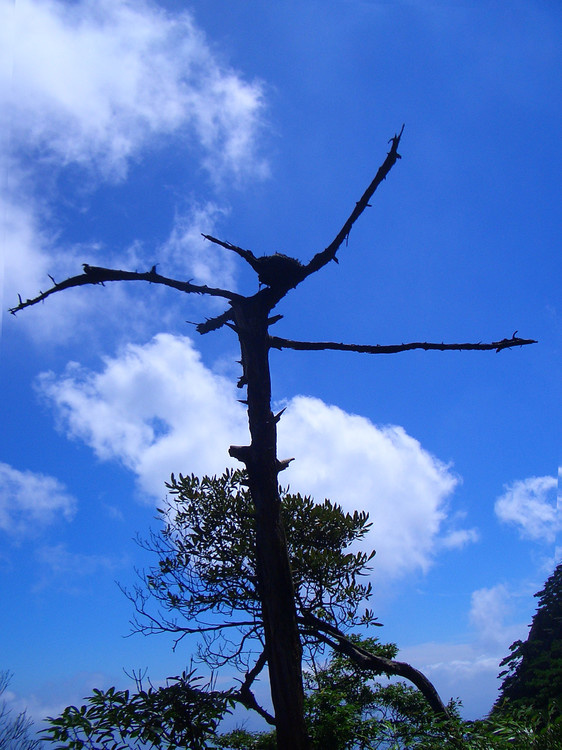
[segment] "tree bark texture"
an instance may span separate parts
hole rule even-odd
[[[271,385],[269,365],[268,305],[267,294],[259,293],[255,296],[233,304],[234,326],[240,342],[243,371],[243,380],[246,384],[248,415],[251,442],[249,446],[231,446],[229,454],[245,463],[248,475],[249,486],[256,513],[256,556],[258,583],[260,593],[271,694],[276,722],[277,743],[280,750],[305,750],[309,745],[303,710],[302,651],[296,612],[294,590],[284,529],[281,518],[277,475],[284,465],[277,457],[276,419],[271,410]]]

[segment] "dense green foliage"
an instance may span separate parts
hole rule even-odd
[[[455,703],[449,705],[449,719],[437,719],[420,692],[401,682],[382,683],[372,674],[358,668],[344,656],[336,655],[325,665],[306,674],[306,717],[314,748],[320,750],[562,750],[562,721],[527,710],[521,710],[475,722],[462,721]],[[274,733],[253,733],[237,730],[217,739],[217,744],[225,750],[274,750],[276,746]],[[393,646],[382,647],[370,639],[362,643],[372,650],[384,649],[388,652]]]
[[[129,595],[137,610],[136,629],[144,633],[173,632],[178,643],[186,633],[201,635],[199,656],[214,670],[228,663],[238,668],[245,676],[240,687],[220,694],[195,685],[190,674],[164,688],[133,691],[96,691],[81,708],[69,707],[61,716],[50,720],[49,737],[67,749],[145,747],[163,748],[204,747],[214,735],[217,721],[235,701],[257,711],[269,721],[273,720],[257,702],[250,688],[266,664],[260,602],[255,567],[255,516],[244,472],[228,471],[219,477],[173,477],[168,485],[170,495],[167,505],[159,511],[163,527],[140,544],[157,554],[157,564],[141,575],[141,583]],[[366,513],[349,513],[327,500],[318,505],[308,497],[281,491],[282,512],[291,564],[298,612],[302,617],[302,635],[309,663],[325,648],[305,619],[307,612],[340,629],[375,622],[371,611],[358,609],[371,595],[371,584],[359,580],[375,553],[349,552],[349,546],[363,537],[370,527]],[[377,647],[377,653],[390,659],[395,653],[395,647]]]
[[[199,750],[209,747],[208,742],[215,735],[217,726],[229,708],[229,695],[201,689],[193,675],[184,673],[181,677],[171,678],[165,687],[143,689],[141,684],[137,692],[119,691],[112,687],[105,691],[96,690],[80,708],[73,706],[67,707],[60,717],[48,719],[50,726],[43,734],[45,739],[66,750],[98,749],[125,750],[129,748],[176,750],[180,748]]]
[[[220,477],[171,477],[169,502],[160,512],[163,528],[142,544],[157,555],[157,564],[141,576],[141,584],[129,595],[137,609],[136,628],[142,632],[172,632],[179,642],[185,633],[198,633],[202,639],[200,655],[214,670],[229,662],[245,674],[238,687],[219,693],[200,683],[192,673],[170,679],[166,687],[121,691],[94,691],[84,706],[67,708],[60,717],[51,719],[45,736],[61,750],[151,748],[162,750],[217,748],[224,750],[275,750],[275,731],[252,733],[240,728],[226,734],[217,732],[221,720],[237,702],[257,711],[270,723],[274,720],[256,701],[250,689],[266,663],[255,567],[255,535],[254,510],[242,471],[228,471]],[[437,715],[420,692],[404,683],[380,679],[385,669],[367,669],[336,650],[326,661],[321,639],[310,624],[307,612],[332,626],[345,630],[375,621],[372,613],[359,608],[371,595],[370,584],[359,581],[374,554],[348,553],[349,545],[363,537],[370,526],[366,513],[347,514],[329,500],[317,505],[311,499],[285,491],[281,493],[283,514],[293,575],[301,633],[306,647],[305,716],[313,747],[319,750],[439,750],[443,748],[477,750],[562,750],[562,719],[556,702],[562,680],[561,641],[562,604],[561,599],[562,566],[558,567],[539,594],[539,607],[526,643],[517,642],[503,665],[507,665],[500,706],[484,721],[464,722],[455,704],[448,705],[449,716]],[[392,644],[381,645],[376,639],[347,635],[349,641],[384,659],[394,659],[398,649]]]
[[[143,633],[168,632],[176,634],[179,641],[186,633],[199,633],[202,637],[200,655],[213,667],[219,667],[230,660],[245,671],[249,663],[249,654],[262,652],[263,632],[255,566],[255,526],[254,509],[243,471],[227,471],[219,477],[174,476],[167,486],[170,494],[168,504],[160,510],[162,529],[140,544],[157,555],[159,563],[141,575],[141,584],[128,594],[137,609],[136,629]],[[311,498],[281,490],[282,512],[299,615],[309,612],[342,629],[374,622],[372,612],[359,608],[371,595],[371,584],[360,580],[375,553],[348,552],[350,545],[364,537],[370,527],[367,513],[345,513],[340,506],[327,500],[317,505]],[[310,653],[319,644],[309,629],[303,629],[303,640]]]
[[[540,600],[526,641],[516,641],[510,648],[510,654],[499,665],[507,668],[499,675],[504,677],[495,711],[503,711],[518,708],[528,709],[549,716],[551,720],[562,716],[562,564],[559,564],[546,582],[544,588],[535,595]]]
[[[438,720],[419,692],[403,683],[381,684],[372,674],[356,668],[346,657],[335,655],[330,661],[306,673],[306,716],[314,750],[562,750],[562,723],[560,719],[528,710],[520,710],[476,722],[463,722],[455,705],[449,705],[450,719]],[[52,720],[46,735],[59,750],[123,750],[130,748],[165,750],[216,748],[223,750],[276,750],[275,732],[249,732],[240,728],[223,735],[217,733],[217,721],[228,709],[230,696],[199,690],[190,675],[185,675],[170,686],[133,693],[112,689],[94,692],[84,707],[68,707],[59,718]],[[370,639],[362,644],[386,654],[396,651],[394,646],[382,646]]]

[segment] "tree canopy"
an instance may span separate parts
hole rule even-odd
[[[510,646],[510,654],[499,665],[507,668],[499,674],[504,678],[495,708],[500,711],[516,707],[528,708],[562,718],[562,562],[548,578],[543,589],[535,594],[539,601],[536,613],[533,618],[528,637],[525,641],[517,640]]]
[[[143,633],[173,633],[176,647],[187,634],[200,634],[199,655],[214,670],[230,661],[245,675],[239,690],[232,693],[235,699],[258,712],[273,725],[275,720],[254,698],[250,687],[266,665],[267,657],[256,565],[256,534],[255,511],[245,472],[228,470],[219,477],[172,476],[167,503],[159,512],[163,527],[139,543],[157,555],[158,563],[140,574],[140,581],[134,589],[126,592],[136,608],[133,629]],[[433,687],[419,672],[408,665],[394,660],[395,650],[391,647],[370,652],[345,635],[356,626],[378,625],[372,611],[366,605],[372,595],[372,585],[365,578],[376,552],[350,551],[351,547],[365,536],[371,525],[366,512],[345,513],[340,506],[328,500],[318,503],[297,493],[280,490],[281,514],[286,534],[297,607],[297,621],[308,664],[328,647],[347,654],[362,668],[380,673],[401,674],[419,687],[438,711],[443,707]]]
[[[69,706],[59,717],[51,718],[47,736],[69,750],[100,747],[202,748],[215,741],[222,747],[240,747],[252,737],[243,731],[218,738],[217,724],[236,702],[254,711],[274,727],[276,718],[254,696],[253,685],[268,662],[256,566],[256,513],[245,472],[228,470],[219,477],[171,476],[167,503],[158,511],[161,527],[139,543],[157,556],[156,564],[139,574],[139,584],[127,594],[135,606],[134,630],[144,633],[172,633],[177,648],[186,635],[199,634],[199,657],[211,670],[211,679],[203,684],[193,671],[170,679],[165,687],[146,689],[138,679],[136,693],[125,690],[96,690],[83,707]],[[297,619],[306,661],[306,722],[315,747],[346,748],[358,736],[374,738],[389,729],[379,722],[384,695],[368,683],[378,675],[404,675],[421,690],[408,689],[417,705],[432,716],[445,710],[432,684],[414,668],[395,659],[398,650],[394,644],[382,644],[375,638],[362,639],[350,632],[358,626],[380,625],[366,605],[372,595],[372,585],[365,579],[375,553],[350,549],[367,534],[371,525],[366,512],[347,513],[326,498],[321,504],[285,489],[280,491],[281,514],[286,532],[297,607]],[[227,664],[236,666],[241,676],[231,687],[218,692],[213,688],[216,671]],[[274,747],[275,731],[250,740]],[[333,650],[327,663],[324,654]]]

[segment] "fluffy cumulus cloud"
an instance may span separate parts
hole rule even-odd
[[[263,104],[261,84],[246,82],[218,60],[187,11],[171,16],[153,3],[136,0],[82,0],[76,3],[59,0],[21,0],[0,4],[4,48],[13,54],[2,89],[3,125],[9,125],[16,145],[39,148],[62,164],[75,163],[96,168],[106,175],[123,176],[129,158],[152,137],[180,132],[203,148],[203,164],[216,178],[226,172],[240,175],[250,169],[262,173],[265,167],[254,152],[256,133],[260,126]]]
[[[45,526],[61,518],[69,521],[75,513],[75,500],[58,480],[52,477],[27,471],[20,471],[4,463],[0,463],[0,529],[15,537],[27,534],[35,534]]]
[[[522,537],[551,544],[555,541],[557,533],[562,529],[562,516],[557,497],[557,487],[558,483],[555,477],[545,476],[543,477],[533,477],[515,482],[505,488],[505,493],[495,502],[495,513],[502,522],[517,526]]]
[[[219,473],[229,464],[228,445],[248,442],[245,410],[236,400],[239,395],[232,382],[206,367],[189,339],[161,333],[145,346],[129,345],[113,358],[107,358],[100,372],[88,371],[72,363],[61,377],[46,373],[40,380],[40,389],[56,408],[61,425],[71,436],[87,442],[101,459],[116,459],[136,474],[142,491],[161,499],[163,484],[171,472]],[[466,543],[466,533],[459,533],[456,541],[447,528],[448,500],[458,480],[449,469],[398,426],[377,427],[367,419],[346,413],[317,399],[300,396],[289,402],[280,424],[280,455],[297,457],[280,479],[299,491],[321,499],[329,497],[347,509],[368,509],[375,526],[367,544],[378,550],[376,571],[398,576],[414,569],[427,570],[444,537],[449,547]]]
[[[104,368],[100,373],[90,372],[71,362],[61,379],[47,373],[40,378],[40,389],[56,406],[62,422],[71,435],[86,442],[101,459],[117,459],[137,475],[142,491],[158,498],[162,496],[164,483],[172,472],[219,474],[231,460],[228,456],[229,443],[247,440],[246,418],[243,408],[237,401],[236,387],[226,379],[205,367],[189,339],[161,333],[145,346],[129,345],[117,357],[105,359]]]
[[[326,497],[338,502],[347,510],[362,509],[369,511],[374,527],[369,541],[377,550],[376,571],[382,575],[400,574],[416,568],[427,570],[437,547],[441,545],[440,535],[447,517],[447,501],[458,481],[446,465],[421,447],[419,442],[397,425],[378,427],[364,417],[349,414],[314,398],[300,396],[292,400],[280,423],[280,448],[283,456],[287,453],[298,458],[283,476],[298,490],[312,495],[320,500]],[[467,540],[467,531],[453,536],[448,534],[445,546],[462,546]]]

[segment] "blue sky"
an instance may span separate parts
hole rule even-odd
[[[513,640],[526,637],[538,590],[560,556],[557,480],[560,463],[561,278],[561,8],[547,2],[242,2],[2,0],[0,7],[3,292],[1,356],[0,531],[0,667],[14,672],[9,699],[40,717],[81,699],[94,687],[128,684],[122,671],[146,667],[156,682],[188,665],[191,647],[173,653],[166,637],[127,637],[132,609],[114,582],[132,584],[135,568],[152,562],[133,540],[149,531],[170,472],[216,473],[231,464],[227,446],[245,441],[246,420],[237,389],[236,341],[228,329],[201,338],[190,323],[220,312],[218,303],[139,284],[73,289],[13,317],[6,310],[50,283],[80,272],[82,263],[146,271],[156,262],[164,274],[254,293],[257,279],[241,260],[200,238],[203,231],[263,254],[281,251],[305,261],[332,240],[386,155],[389,138],[405,124],[399,160],[333,263],[284,299],[276,334],[289,338],[387,344],[414,340],[476,342],[520,335],[540,342],[532,347],[492,353],[413,352],[387,356],[286,351],[272,354],[274,399],[288,408],[280,424],[280,455],[296,457],[282,479],[294,489],[370,512],[373,528],[367,546],[376,548],[373,607],[386,627],[376,634],[399,645],[401,657],[427,673],[445,698],[461,697],[468,717],[483,715],[496,697],[498,665]]]

